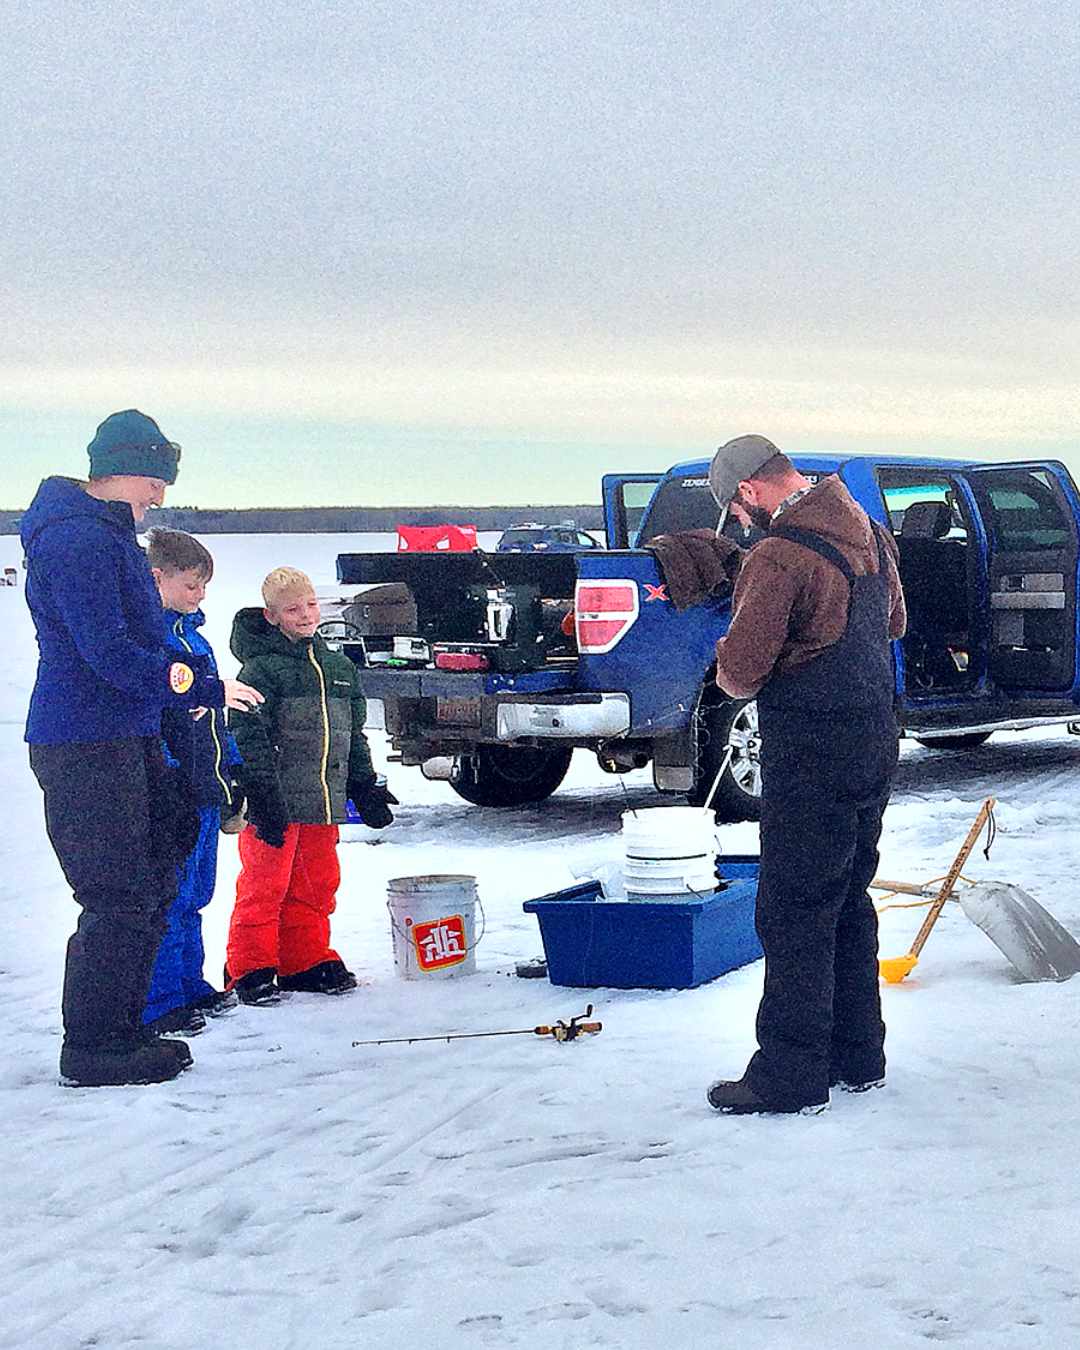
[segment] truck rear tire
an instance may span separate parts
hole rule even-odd
[[[457,794],[472,804],[488,807],[515,807],[541,801],[550,796],[561,784],[570,766],[573,751],[571,747],[537,748],[514,748],[507,746],[480,745],[462,766],[461,776],[450,784]]]
[[[732,757],[713,798],[713,809],[717,819],[723,821],[758,820],[761,814],[760,738],[756,700],[728,701],[704,705],[699,710],[699,754],[694,786],[686,796],[691,805],[703,806],[728,748],[733,747]]]
[[[952,736],[938,737],[925,739],[914,737],[918,744],[930,749],[963,750],[975,748],[983,744],[990,736],[992,732],[973,732]]]

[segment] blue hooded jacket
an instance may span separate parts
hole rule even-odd
[[[224,690],[201,656],[185,658],[195,680],[175,680],[177,656],[166,647],[161,603],[144,553],[138,542],[130,505],[94,499],[77,480],[55,477],[44,480],[22,519],[21,534],[27,565],[26,596],[37,630],[39,665],[26,728],[26,741],[42,744],[101,741],[160,734],[162,707],[222,707]]]
[[[242,761],[235,740],[219,711],[213,708],[197,720],[188,711],[167,706],[162,715],[162,733],[167,749],[194,788],[200,808],[227,804],[231,796],[231,769]],[[193,654],[205,659],[209,670],[216,674],[217,668],[212,648],[199,631],[206,619],[201,609],[185,615],[167,608],[164,612],[166,643],[185,658]]]

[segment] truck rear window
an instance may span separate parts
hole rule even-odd
[[[693,478],[670,478],[658,487],[637,540],[637,546],[641,547],[659,535],[700,528],[715,529],[719,518],[719,510],[710,490],[707,477]]]

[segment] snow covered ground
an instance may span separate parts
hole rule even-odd
[[[691,992],[574,991],[513,977],[514,961],[541,954],[538,928],[521,901],[571,882],[574,869],[616,854],[623,789],[580,754],[565,787],[547,804],[511,814],[474,809],[414,770],[388,769],[402,805],[393,829],[346,845],[335,939],[364,986],[346,1000],[298,996],[273,1009],[244,1009],[194,1041],[195,1070],[163,1087],[69,1092],[56,1086],[59,982],[74,908],[43,833],[39,798],[20,737],[35,655],[21,591],[0,589],[0,770],[5,794],[0,842],[0,1016],[5,1052],[0,1063],[0,1348],[198,1350],[225,1345],[274,1350],[483,1350],[487,1347],[761,1348],[1044,1347],[1080,1344],[1078,1168],[1080,984],[1020,985],[990,942],[950,906],[907,983],[884,989],[891,1066],[887,1088],[861,1097],[837,1095],[831,1112],[817,1118],[719,1119],[703,1103],[710,1078],[740,1072],[752,1047],[760,965]],[[1080,932],[1079,740],[1056,730],[998,737],[978,751],[955,755],[906,747],[883,841],[882,874],[916,881],[943,874],[985,795],[998,794],[1000,834],[989,863],[976,853],[967,874],[1016,881]],[[395,978],[384,898],[387,878],[435,870],[476,874],[488,921],[475,976],[422,986]],[[219,566],[207,600],[212,641],[224,657],[229,620],[271,565],[288,561],[329,582],[338,545],[384,546],[352,536],[208,537]],[[352,1049],[355,1038],[530,1026],[579,1012],[590,998],[606,1027],[601,1037],[566,1046],[530,1038]],[[224,840],[218,898],[206,914],[210,971],[221,966],[236,848]],[[892,910],[882,918],[883,952],[902,954],[921,921],[921,910]],[[729,852],[755,848],[753,826],[725,827]],[[655,802],[646,773],[626,780],[634,804]],[[0,568],[19,562],[18,541],[0,538]]]

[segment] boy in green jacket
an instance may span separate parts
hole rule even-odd
[[[242,664],[241,678],[265,696],[259,714],[232,726],[243,761],[239,774],[247,796],[249,824],[239,837],[241,867],[227,945],[226,982],[245,1004],[277,1003],[281,989],[339,995],[356,987],[356,979],[330,945],[330,921],[341,876],[337,857],[338,825],[346,820],[346,800],[351,799],[366,825],[380,830],[393,821],[389,806],[398,802],[375,775],[364,731],[366,705],[355,664],[315,635],[321,616],[312,583],[302,571],[283,567],[270,572],[262,586],[264,609],[243,609],[235,616],[230,647]]]

